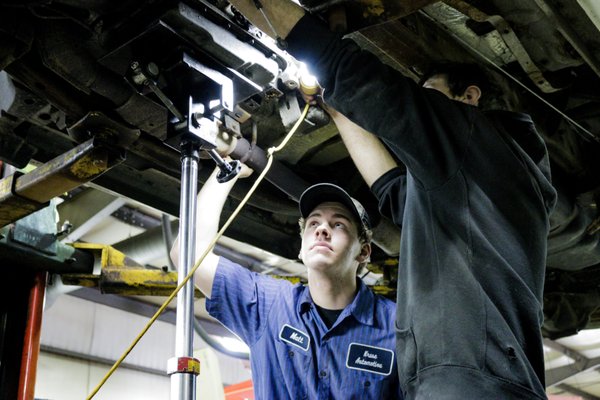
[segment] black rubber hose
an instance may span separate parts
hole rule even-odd
[[[163,213],[161,217],[161,223],[163,239],[165,246],[168,263],[171,271],[175,271],[176,268],[170,256],[170,252],[174,241],[172,232],[171,227],[170,219],[168,214]]]
[[[206,332],[198,320],[198,318],[194,318],[194,329],[205,342],[212,348],[222,353],[238,359],[249,360],[249,353],[232,351],[224,347],[223,344]]]

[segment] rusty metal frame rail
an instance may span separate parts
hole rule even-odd
[[[124,153],[110,148],[95,139],[90,139],[67,152],[51,160],[26,174],[16,173],[0,181],[0,227],[4,226],[47,206],[49,200],[92,180],[125,160]]]

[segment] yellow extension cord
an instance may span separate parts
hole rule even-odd
[[[127,349],[111,368],[100,382],[88,396],[86,400],[91,400],[137,344],[152,325],[175,297],[180,290],[189,280],[193,275],[209,252],[212,250],[216,243],[236,217],[265,176],[272,164],[273,158],[273,154],[279,151],[286,145],[307,115],[309,104],[307,104],[298,120],[279,146],[267,149],[267,164],[246,195],[227,221],[219,231],[207,248],[186,277],[174,290]]]

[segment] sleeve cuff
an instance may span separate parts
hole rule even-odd
[[[213,281],[213,284],[211,290],[211,297],[206,299],[206,307],[208,314],[219,320],[221,316],[221,306],[223,303],[222,299],[227,282],[228,277],[236,276],[236,270],[237,266],[226,258],[220,257]]]
[[[404,169],[401,167],[397,167],[390,170],[377,179],[373,184],[370,189],[377,199],[381,199],[384,190],[387,186],[388,183],[394,180],[405,173]]]

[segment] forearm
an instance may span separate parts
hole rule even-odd
[[[228,195],[237,179],[237,177],[228,182],[222,183],[218,183],[215,177],[219,169],[215,169],[200,191],[197,196],[196,229],[195,258],[199,259],[217,234],[219,225],[220,215]],[[218,256],[211,251],[206,256],[202,263],[195,273],[195,283],[206,296],[210,298],[211,294],[212,286],[218,263]],[[179,236],[175,242],[171,251],[171,257],[175,265],[179,266]]]
[[[275,29],[277,36],[285,39],[291,30],[295,25],[304,15],[304,10],[298,5],[288,0],[259,0],[263,6],[263,10],[269,19]],[[275,35],[262,14],[256,6],[253,0],[230,0],[229,2],[249,20],[254,25],[273,38]]]
[[[379,139],[347,118],[341,113],[331,110],[330,114],[337,127],[347,149],[352,159],[363,178],[370,188],[376,180],[389,171],[398,165],[387,149]]]

